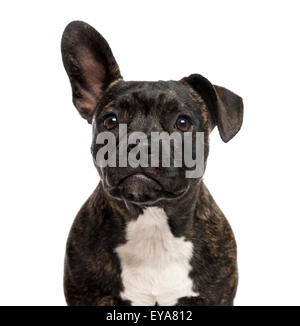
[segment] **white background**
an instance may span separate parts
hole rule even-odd
[[[179,79],[192,73],[201,73],[213,83],[227,87],[243,97],[245,107],[244,124],[239,134],[228,144],[223,143],[215,129],[211,138],[211,151],[205,178],[206,184],[230,222],[237,239],[240,280],[235,305],[300,305],[300,293],[299,149],[300,31],[299,8],[296,1],[109,1],[73,1],[19,1],[1,2],[0,17],[1,48],[0,53],[0,103],[1,107],[0,124],[1,155],[0,184],[0,305],[65,305],[62,280],[65,244],[70,227],[77,212],[97,184],[98,178],[90,153],[91,128],[77,113],[71,102],[71,89],[61,61],[60,40],[64,27],[72,20],[84,20],[99,30],[109,42],[126,80],[138,80]]]

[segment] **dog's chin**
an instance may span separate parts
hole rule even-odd
[[[119,184],[115,187],[111,187],[107,190],[111,196],[117,199],[137,205],[142,206],[152,206],[157,204],[163,200],[169,200],[176,199],[182,196],[186,191],[186,189],[182,189],[177,191],[166,191],[160,182],[157,180],[144,174],[138,173],[126,177],[121,180]]]

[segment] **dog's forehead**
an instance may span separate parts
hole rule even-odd
[[[180,81],[125,81],[121,79],[109,86],[103,97],[99,103],[95,112],[93,120],[102,119],[105,113],[116,113],[120,114],[129,121],[138,119],[138,121],[146,123],[150,120],[154,121],[163,119],[167,120],[181,113],[186,115],[188,110],[195,120],[199,121],[199,128],[212,129],[212,120],[209,112],[203,99],[190,88]]]
[[[110,90],[110,100],[122,108],[125,108],[132,105],[137,104],[142,104],[153,106],[157,105],[161,106],[166,105],[183,105],[192,100],[187,89],[181,83],[174,81],[166,81],[144,82],[140,82],[130,81],[128,82],[122,81],[115,84]]]

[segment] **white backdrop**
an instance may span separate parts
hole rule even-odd
[[[90,153],[91,128],[77,113],[71,102],[71,89],[61,61],[60,40],[64,27],[72,20],[84,20],[96,28],[109,41],[125,80],[138,80],[179,79],[192,73],[201,73],[213,83],[227,87],[243,97],[245,107],[244,124],[239,134],[228,144],[222,143],[216,129],[211,136],[211,151],[205,178],[206,184],[231,224],[237,240],[240,279],[235,305],[300,305],[300,273],[299,152],[300,22],[298,1],[121,1],[28,1],[0,2],[0,31],[1,35],[0,66],[1,113],[0,120],[1,159],[0,180],[0,305],[64,305],[63,284],[63,264],[65,244],[70,227],[77,212],[97,184],[98,178]]]

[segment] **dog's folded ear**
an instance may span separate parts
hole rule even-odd
[[[62,55],[64,66],[71,82],[73,98],[73,103],[78,110],[82,117],[91,122],[93,111],[97,105],[108,85],[114,81],[122,78],[118,65],[107,42],[96,30],[86,23],[79,21],[73,21],[65,29],[62,38],[61,45]]]
[[[191,86],[193,90],[197,92],[206,103],[219,130],[220,135],[223,141],[227,142],[234,137],[241,128],[243,117],[243,102],[241,97],[227,89],[219,86],[213,85],[204,77],[198,74],[193,74],[188,77],[183,78],[180,82],[186,83]]]

